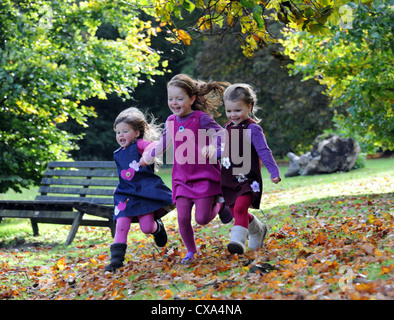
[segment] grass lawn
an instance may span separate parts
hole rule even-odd
[[[5,219],[0,223],[0,299],[65,299],[69,300],[104,299],[334,299],[342,300],[369,299],[394,299],[393,271],[394,219],[393,203],[394,159],[367,160],[365,168],[342,173],[301,177],[285,178],[277,185],[270,182],[267,172],[263,171],[264,189],[260,210],[251,211],[268,224],[269,230],[264,247],[256,250],[249,250],[243,255],[230,255],[226,249],[232,224],[222,225],[218,217],[206,226],[195,226],[196,241],[201,255],[199,260],[189,266],[184,266],[179,263],[185,253],[185,249],[178,231],[175,211],[163,218],[169,237],[169,242],[164,249],[155,247],[151,237],[147,237],[139,231],[138,225],[132,225],[129,235],[125,265],[117,274],[104,273],[103,269],[109,262],[109,246],[112,242],[110,231],[105,228],[80,227],[73,243],[67,247],[63,245],[71,226],[39,224],[40,236],[33,237],[29,220]],[[21,194],[10,192],[0,195],[0,199],[34,199],[38,188],[33,188]],[[159,173],[170,187],[170,171],[166,169]],[[287,171],[287,167],[281,167],[281,176]]]

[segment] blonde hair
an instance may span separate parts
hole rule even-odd
[[[116,118],[113,125],[114,131],[119,123],[127,123],[132,127],[134,131],[140,131],[139,139],[142,138],[147,141],[157,141],[160,139],[162,132],[162,126],[155,123],[157,119],[152,115],[148,115],[151,119],[150,123],[148,122],[147,117],[142,111],[134,107],[130,107],[130,108],[123,110]],[[154,158],[155,170],[158,170],[158,166],[162,164],[162,160],[159,156]]]
[[[116,118],[113,126],[115,130],[117,124],[122,123],[127,123],[132,127],[134,131],[140,131],[140,135],[139,138],[143,138],[148,141],[156,141],[160,138],[162,131],[161,126],[155,124],[156,118],[152,115],[150,115],[151,121],[152,122],[148,123],[146,115],[140,110],[134,107],[130,107],[130,108],[123,110]]]
[[[190,98],[196,95],[196,98],[192,106],[192,110],[199,110],[208,113],[212,115],[219,115],[217,109],[223,104],[222,100],[224,91],[226,86],[231,85],[227,82],[211,82],[213,81],[206,82],[192,79],[191,77],[185,74],[178,74],[171,79],[167,85],[167,88],[171,86],[175,86],[184,89]]]
[[[224,102],[228,100],[231,101],[243,101],[247,105],[251,104],[252,106],[251,112],[250,114],[251,118],[257,122],[261,122],[259,118],[255,116],[255,112],[260,109],[257,105],[257,97],[256,93],[251,85],[243,83],[236,83],[229,86],[224,92],[223,97]]]

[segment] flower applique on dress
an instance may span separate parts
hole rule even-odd
[[[126,208],[126,205],[129,200],[128,198],[124,203],[120,201],[117,206],[115,206],[114,210],[114,214],[117,215]]]
[[[139,171],[140,166],[139,162],[138,162],[135,160],[133,160],[129,165],[129,167],[135,170],[135,171]]]
[[[229,169],[231,165],[231,163],[229,157],[223,157],[222,160],[222,166],[223,166],[227,169]]]
[[[258,182],[257,181],[253,181],[252,185],[251,183],[251,187],[253,191],[254,192],[260,192],[260,186]]]
[[[121,171],[121,177],[126,180],[131,181],[134,176],[134,175],[136,171],[139,171],[140,165],[137,161],[133,160],[129,165],[129,169],[125,170],[127,169]]]
[[[238,183],[242,183],[248,180],[248,178],[243,174],[239,174],[241,175],[236,176]]]
[[[121,173],[121,177],[124,179],[129,181],[134,177],[135,171],[133,168],[130,168],[126,170],[122,170]]]

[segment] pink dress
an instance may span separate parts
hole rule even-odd
[[[205,145],[209,145],[210,137],[206,135],[208,129],[214,129],[210,131],[216,135],[224,129],[217,124],[209,115],[201,111],[197,110],[192,113],[184,117],[180,117],[173,115],[169,116],[166,122],[166,129],[162,139],[152,151],[151,156],[154,156],[165,151],[172,141],[174,148],[174,161],[172,173],[172,198],[175,203],[177,197],[181,196],[193,199],[198,199],[221,194],[220,181],[220,166],[218,160],[213,164],[201,155],[201,150]],[[201,128],[201,122],[206,122],[210,123],[209,127]],[[204,120],[200,121],[203,116]]]

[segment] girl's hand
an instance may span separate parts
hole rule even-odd
[[[143,167],[148,165],[144,160],[142,157],[139,162],[139,165]]]
[[[207,146],[204,146],[202,149],[202,155],[207,158],[211,158],[216,154],[217,150],[217,148],[215,146],[211,145]]]
[[[280,182],[281,180],[281,178],[279,177],[274,177],[276,178],[272,178],[271,181],[276,184]]]
[[[145,160],[144,156],[143,156],[140,158],[139,165],[143,167],[149,165]]]

